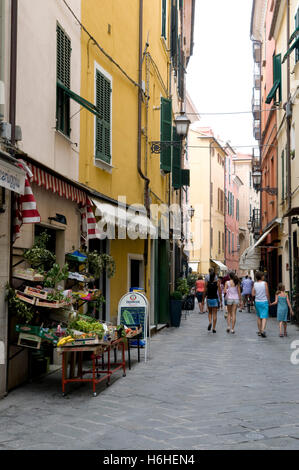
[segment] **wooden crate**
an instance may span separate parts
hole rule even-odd
[[[42,339],[41,337],[33,335],[26,333],[20,333],[19,336],[18,341],[18,345],[23,347],[27,347],[35,349],[40,349],[40,347]]]

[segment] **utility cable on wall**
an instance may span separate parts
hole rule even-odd
[[[113,63],[130,82],[144,93],[143,89],[139,85],[135,80],[131,78],[119,64],[102,48],[96,40],[89,32],[87,29],[81,22],[66,1],[67,0],[62,0],[62,1],[76,20],[80,26],[93,42],[102,53]]]

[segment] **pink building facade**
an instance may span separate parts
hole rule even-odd
[[[238,273],[239,269],[240,248],[239,235],[240,207],[239,190],[240,186],[243,184],[239,177],[236,174],[234,161],[233,159],[236,155],[235,151],[227,143],[227,153],[225,171],[225,247],[225,264],[229,270]]]

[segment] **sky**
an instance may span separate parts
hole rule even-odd
[[[226,141],[230,141],[233,147],[252,145],[256,145],[253,135],[253,123],[251,109],[251,103],[253,84],[253,72],[254,66],[252,50],[252,42],[250,38],[250,29],[252,0],[196,0],[194,36],[194,50],[187,69],[187,90],[201,117],[200,124],[204,126],[208,125],[212,127],[216,136]],[[204,115],[204,113],[223,113],[249,111],[251,112],[246,114],[222,115]],[[252,153],[251,147],[235,149],[241,153]]]

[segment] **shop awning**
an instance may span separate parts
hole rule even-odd
[[[263,234],[261,236],[253,246],[256,247],[260,245],[263,240],[264,240],[273,229],[274,228],[282,222],[282,219],[275,219],[275,221],[271,227]]]
[[[0,186],[21,195],[24,195],[25,187],[25,183],[26,173],[24,170],[8,161],[0,156]]]
[[[135,229],[143,235],[149,234],[150,236],[155,237],[156,233],[156,229],[150,219],[144,215],[139,214],[111,204],[101,202],[101,201],[94,198],[93,197],[92,201],[96,208],[95,211],[95,216],[101,217],[108,224],[114,225],[120,227],[127,227],[128,233],[136,233]]]
[[[260,265],[260,247],[249,246],[244,252],[243,252],[240,258],[239,265],[239,269],[244,270],[258,270]]]
[[[211,259],[211,261],[219,267],[221,271],[228,271],[228,267],[222,263],[223,262],[217,260]]]

